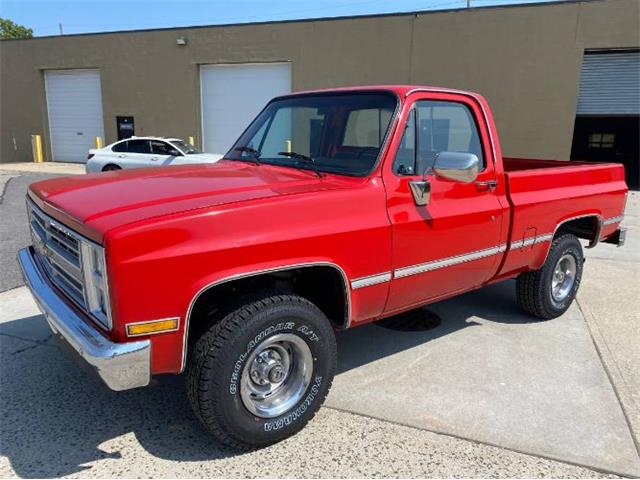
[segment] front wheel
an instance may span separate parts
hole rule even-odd
[[[538,270],[523,273],[518,276],[516,283],[516,292],[518,304],[527,312],[541,319],[551,319],[560,316],[569,308],[577,293],[582,276],[584,259],[582,247],[577,237],[571,234],[563,234],[553,240],[546,260],[543,266]]]
[[[336,369],[336,345],[334,332],[326,316],[314,305],[302,297],[291,295],[273,295],[247,303],[218,321],[198,339],[189,360],[186,377],[189,398],[196,415],[217,439],[230,446],[243,449],[267,446],[295,434],[314,416],[329,391]]]

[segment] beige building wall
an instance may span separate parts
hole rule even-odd
[[[596,0],[582,2],[479,9],[346,19],[306,21],[54,37],[0,42],[0,162],[27,161],[31,159],[30,134],[43,134],[47,159],[51,158],[44,87],[45,69],[100,68],[106,143],[116,140],[116,115],[134,115],[137,135],[195,136],[198,144],[201,136],[199,78],[200,64],[291,61],[293,91],[337,86],[400,83],[447,86],[474,90],[486,96],[493,107],[505,155],[547,158],[569,158],[582,58],[585,49],[640,47],[640,2],[636,0]],[[178,36],[187,38],[187,46],[175,45]]]

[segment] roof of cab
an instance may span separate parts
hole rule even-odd
[[[474,92],[437,86],[417,85],[362,85],[360,86],[355,86],[331,88],[301,91],[281,96],[281,97],[285,97],[318,93],[343,92],[376,91],[385,91],[395,93],[401,98],[403,98],[412,92],[417,90],[424,91],[446,92],[455,93],[461,93],[469,95],[478,95]]]

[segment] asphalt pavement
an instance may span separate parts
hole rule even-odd
[[[23,285],[22,279],[16,259],[17,251],[24,246],[30,244],[30,235],[27,225],[25,199],[26,191],[29,184],[37,181],[55,177],[57,175],[45,174],[22,174],[18,172],[6,172],[0,170],[0,292]]]
[[[637,443],[640,379],[638,312],[638,242],[631,240],[625,251],[605,244],[589,252],[580,299],[564,316],[549,322],[535,322],[516,309],[511,280],[429,307],[443,319],[440,326],[424,332],[397,332],[373,324],[339,334],[339,371],[326,405],[303,432],[272,447],[240,455],[213,442],[190,411],[181,376],[161,377],[149,388],[113,393],[89,377],[58,349],[20,277],[14,259],[18,248],[29,243],[24,204],[26,185],[44,176],[16,171],[0,175],[0,296],[0,476],[43,477],[67,476],[94,477],[563,477],[640,476]],[[638,208],[636,196],[631,200],[625,222],[638,231]]]

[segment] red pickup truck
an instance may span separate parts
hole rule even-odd
[[[219,164],[110,172],[47,180],[30,185],[27,202],[33,245],[18,253],[25,280],[54,333],[114,391],[148,385],[153,375],[186,373],[187,394],[199,419],[220,441],[242,449],[267,445],[294,434],[315,414],[330,389],[336,366],[335,332],[369,323],[498,281],[516,277],[518,303],[537,319],[553,319],[567,310],[580,284],[584,259],[580,239],[592,247],[601,241],[622,245],[625,231],[620,227],[627,192],[622,165],[504,158],[487,102],[478,94],[450,89],[412,86],[384,86],[337,89],[293,94],[273,99],[248,127]]]

